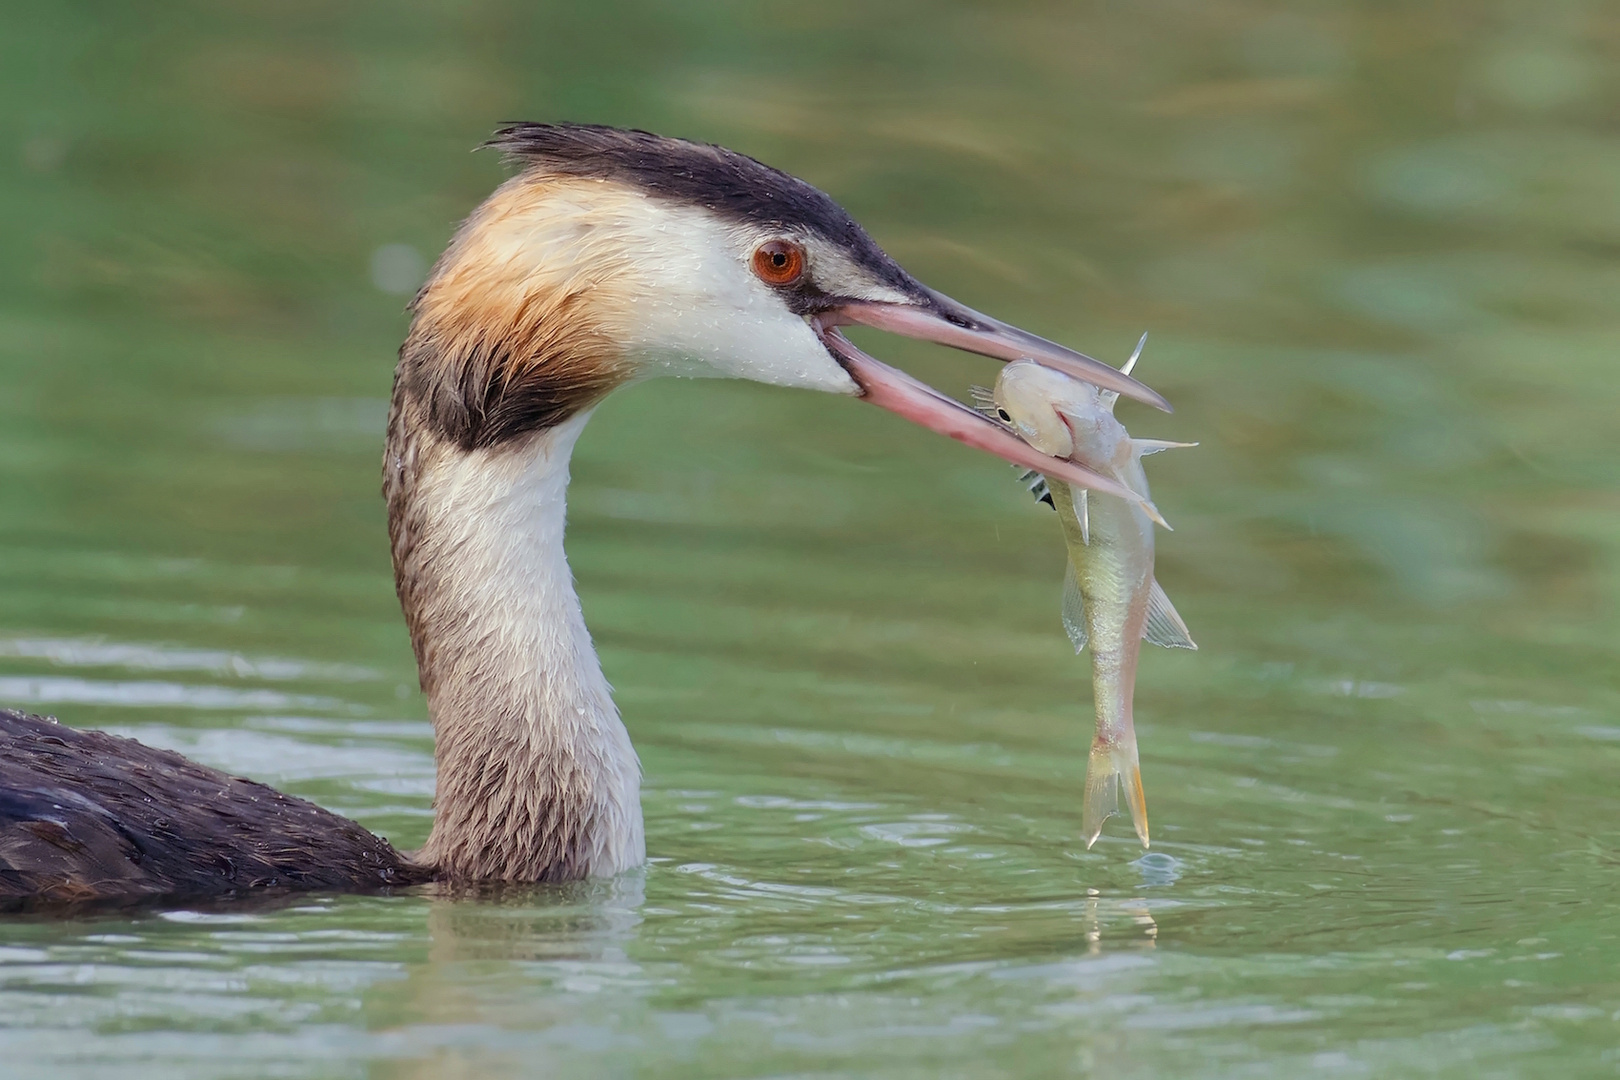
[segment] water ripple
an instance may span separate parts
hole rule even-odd
[[[270,710],[303,709],[337,711],[357,708],[338,699],[324,696],[286,694],[268,690],[246,690],[215,686],[201,686],[155,681],[102,681],[65,677],[0,676],[0,701],[38,706],[66,704],[99,705],[137,708],[160,707],[208,710]]]
[[[146,671],[194,671],[217,676],[261,679],[277,681],[307,679],[350,682],[378,680],[379,672],[358,665],[321,663],[285,658],[267,657],[253,658],[229,651],[169,647],[147,644],[110,642],[97,638],[20,638],[0,639],[0,657],[44,660],[54,665],[70,667],[116,667]]]

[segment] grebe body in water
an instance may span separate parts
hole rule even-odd
[[[101,732],[77,730],[42,718],[0,708],[0,909],[113,901],[212,896],[272,890],[321,889],[351,891],[411,884],[428,879],[427,871],[354,822],[266,786],[199,765],[178,754]]]
[[[410,307],[414,318],[396,370],[383,472],[395,579],[435,732],[435,819],[425,847],[407,858],[354,823],[305,802],[135,742],[0,712],[0,904],[201,897],[274,889],[365,890],[432,879],[542,881],[612,874],[644,861],[639,765],[587,632],[562,545],[570,453],[594,405],[619,385],[659,375],[734,377],[861,397],[952,438],[1083,487],[1134,498],[1114,480],[1039,453],[994,423],[858,350],[838,328],[858,323],[1006,360],[1027,357],[1162,408],[1164,399],[1111,367],[972,311],[914,281],[828,196],[798,179],[719,147],[596,126],[523,124],[504,129],[492,141],[521,167],[461,227]]]

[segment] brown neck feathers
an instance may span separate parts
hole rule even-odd
[[[568,197],[582,182],[525,173],[502,186],[466,220],[412,305],[413,321],[397,367],[395,395],[413,402],[437,435],[464,449],[494,447],[523,434],[548,429],[591,406],[630,377],[630,369],[603,324],[605,314],[622,306],[610,266],[603,266],[577,238],[589,229],[593,202]],[[598,190],[594,203],[606,201]]]

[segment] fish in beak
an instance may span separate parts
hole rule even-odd
[[[923,303],[897,303],[863,300],[846,301],[811,317],[811,325],[829,351],[861,389],[864,399],[926,428],[995,455],[1015,465],[1138,504],[1159,525],[1169,528],[1152,504],[1116,480],[1074,462],[1042,454],[1001,425],[943,393],[870,356],[847,339],[838,328],[847,325],[863,325],[1005,361],[1029,359],[1089,383],[1169,412],[1172,408],[1161,395],[1112,366],[979,313],[929,289]]]

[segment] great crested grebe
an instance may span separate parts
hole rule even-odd
[[[550,881],[613,874],[644,862],[639,766],[584,623],[563,546],[570,453],[594,406],[618,385],[659,375],[722,376],[863,397],[914,422],[1048,475],[1131,499],[1116,481],[1038,453],[998,425],[854,348],[837,327],[856,323],[1005,360],[1026,357],[1167,410],[1158,394],[1109,366],[974,312],[916,282],[822,191],[755,160],[714,146],[598,126],[518,123],[490,140],[520,166],[461,226],[410,307],[414,317],[395,372],[383,477],[396,584],[435,730],[436,812],[427,845],[408,857],[354,823],[306,802],[136,742],[0,709],[0,900],[13,906],[67,901],[205,897],[269,888],[365,889],[430,880]]]

